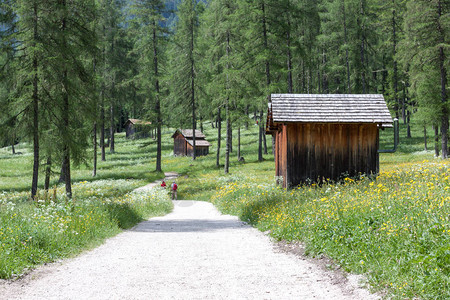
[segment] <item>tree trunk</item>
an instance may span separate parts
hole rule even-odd
[[[240,160],[241,154],[241,129],[239,125],[238,127],[238,143],[237,156],[238,160]]]
[[[59,184],[60,182],[60,184],[65,182],[65,163],[63,159],[61,166],[60,175],[58,182]]]
[[[394,99],[394,103],[395,107],[394,108],[397,120],[399,117],[399,106],[400,108],[398,97],[398,66],[396,58],[397,37],[396,36],[396,17],[395,0],[392,0],[393,7],[392,16],[392,33],[393,61],[393,73]],[[405,122],[406,117],[405,115],[402,116],[404,121]]]
[[[68,87],[69,83],[68,74],[68,70],[64,69],[62,73],[63,94],[62,97],[62,118],[63,126],[62,130],[63,138],[63,151],[64,175],[66,195],[69,199],[72,198],[71,174],[70,157],[70,152],[69,141],[66,140],[69,135],[70,137],[70,101],[68,92],[69,88]],[[63,37],[62,47],[68,48],[68,44],[64,36],[66,29],[66,18],[64,13],[61,20],[61,29]],[[61,3],[62,8],[65,10],[67,9],[66,4],[66,0],[62,0]]]
[[[228,99],[227,98],[226,109],[226,143],[225,160],[224,173],[227,174],[229,173],[230,151],[231,146],[230,143],[230,131],[231,125],[229,111],[228,103]]]
[[[32,96],[33,106],[33,170],[31,192],[31,198],[34,199],[37,193],[38,180],[39,166],[39,153],[40,149],[39,142],[39,115],[38,117],[39,109],[38,86],[38,60],[36,56],[33,59],[33,69],[34,73],[33,82],[33,92]],[[38,38],[38,10],[37,3],[35,0],[34,5],[34,36],[33,38],[36,42]]]
[[[245,130],[248,130],[249,126],[248,118],[249,112],[249,105],[246,105],[244,113],[245,115]]]
[[[13,132],[12,140],[11,145],[12,153],[13,155],[16,154],[15,148],[16,136],[15,132]]]
[[[406,124],[407,120],[406,119],[406,113],[407,115],[406,108],[407,97],[406,94],[406,84],[404,84],[403,87],[403,94],[401,104],[402,116],[404,124]]]
[[[102,92],[101,108],[100,111],[100,120],[101,124],[100,133],[100,141],[101,155],[101,159],[102,161],[106,161],[105,141],[105,118],[104,101],[104,97]]]
[[[259,131],[259,136],[258,153],[258,161],[262,162],[263,160],[263,132],[262,123],[263,113],[261,109],[260,114]]]
[[[411,134],[410,117],[411,113],[408,109],[407,111],[407,138],[411,138],[412,137]]]
[[[441,124],[441,132],[442,154],[442,158],[444,159],[448,158],[448,135],[449,119],[449,115],[447,107],[447,96],[446,92],[447,78],[447,71],[445,66],[446,60],[444,49],[441,45],[439,48],[439,64],[440,70],[441,92],[442,111]],[[444,31],[439,21],[438,30],[441,37],[440,43],[445,45],[445,35]],[[438,13],[440,19],[442,15],[442,1],[438,1]]]
[[[102,82],[101,89],[100,110],[100,139],[101,157],[101,161],[106,161],[106,156],[105,135],[105,96],[106,88],[104,80]],[[105,46],[103,46],[102,54],[102,58],[105,65],[104,67],[106,70],[106,59],[105,55],[106,51]],[[103,35],[105,39],[106,34],[106,30],[104,26],[103,29]]]
[[[97,123],[98,122],[94,121],[93,130],[93,172],[92,176],[95,177],[97,174]]]
[[[157,146],[156,169],[157,172],[162,172],[162,164],[161,160],[162,156],[162,145],[161,134],[162,118],[161,114],[160,93],[159,78],[158,63],[158,59],[157,36],[157,26],[156,21],[153,21],[153,46],[154,58],[153,56],[154,64],[154,73],[155,85],[156,97],[155,110],[157,118]]]
[[[258,156],[258,161],[263,161],[262,149],[263,145],[263,138],[264,140],[264,153],[268,152],[267,151],[267,147],[263,130],[264,130],[263,123],[264,125],[263,119],[264,113],[263,111],[264,107],[262,107],[260,111],[259,133]],[[264,1],[262,5],[263,19],[262,21],[263,25],[263,32],[264,46],[265,50],[268,50],[267,26],[265,10]],[[269,59],[266,59],[265,63],[266,85],[267,89],[270,89],[271,82],[270,63]],[[291,60],[291,55],[289,45],[290,47],[290,34],[288,29],[287,39],[288,47],[288,68],[291,72],[292,65]],[[292,71],[290,74],[290,85],[288,79],[288,90],[293,90],[292,81]],[[290,26],[290,24],[287,25]]]
[[[219,106],[218,111],[218,115],[216,120],[217,134],[217,145],[216,162],[216,167],[219,168],[220,166],[220,157],[221,139],[221,109]]]
[[[264,151],[264,154],[268,155],[267,144],[265,132],[265,122],[261,122],[262,128],[263,143],[264,149],[263,147]]]
[[[46,169],[45,173],[45,177],[44,188],[46,192],[47,190],[48,192],[49,188],[51,173],[51,155],[49,154],[47,158]]]
[[[64,149],[63,152],[64,152],[65,170],[65,175],[64,173],[65,185],[66,195],[70,200],[72,197],[71,176],[70,163],[70,149],[66,145]]]
[[[366,84],[365,60],[365,40],[364,27],[364,23],[360,20],[364,15],[364,10],[363,1],[360,1],[360,14],[358,18],[357,19],[358,26],[361,32],[360,43],[360,50],[361,70],[361,75],[362,93],[365,94],[367,93]]]
[[[291,39],[290,26],[291,26],[290,22],[290,18],[288,16],[288,29],[286,34],[287,50],[287,62],[288,82],[288,93],[293,93],[293,88],[292,69],[292,61],[291,44]]]
[[[231,125],[230,123],[229,102],[229,82],[228,71],[230,67],[227,62],[226,68],[227,68],[226,82],[227,96],[225,105],[226,115],[226,143],[225,156],[224,173],[227,174],[229,173],[229,166],[230,150],[231,146],[230,141],[230,129]],[[230,53],[230,34],[227,30],[226,41],[226,54],[228,60]]]
[[[439,157],[440,152],[439,147],[439,127],[436,125],[433,126],[434,130],[434,141],[435,157]]]
[[[229,140],[230,148],[230,153],[234,152],[233,151],[233,133],[232,129],[231,116],[230,119],[230,123],[228,136]]]
[[[63,159],[65,168],[64,176],[66,195],[69,199],[72,198],[71,176],[70,163],[70,150],[68,142],[64,142],[63,151]],[[70,110],[69,96],[66,91],[63,95],[63,117],[62,115],[64,127],[63,132],[68,133],[70,130],[70,122],[69,118]],[[68,77],[67,70],[64,71],[63,79],[64,85],[67,85]],[[67,87],[65,90],[67,91]]]
[[[194,18],[192,17],[190,21],[191,21],[190,26],[190,49],[189,53],[190,57],[190,65],[191,93],[192,113],[192,117],[193,139],[193,154],[192,159],[195,160],[196,158],[196,137],[195,133],[196,127],[196,118],[195,95],[195,70],[193,51],[194,53]]]
[[[439,67],[441,75],[441,96],[442,108],[441,129],[442,151],[442,158],[448,158],[448,120],[447,97],[447,70],[445,67],[446,59],[444,51],[444,47],[440,46],[439,49]],[[439,21],[438,26],[438,30],[440,34],[441,38],[440,43],[445,45],[445,33]],[[438,13],[440,19],[442,15],[442,1],[438,0]]]
[[[423,126],[424,132],[423,130],[424,134],[424,150],[426,151],[428,150],[427,143],[427,134],[426,125]]]
[[[345,0],[342,0],[342,8],[343,18],[344,36],[344,40],[346,47],[346,62],[347,82],[347,93],[350,94],[351,94],[350,72],[349,63],[349,58],[348,43],[347,26],[346,21],[346,17]]]
[[[113,98],[113,96],[111,100],[110,113],[110,133],[109,137],[110,143],[109,141],[110,152],[111,154],[115,153],[115,129],[116,131],[115,124],[114,120],[115,118],[115,110],[114,108],[115,102]]]

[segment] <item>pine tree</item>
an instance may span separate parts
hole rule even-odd
[[[10,108],[13,101],[11,96],[15,80],[14,79],[14,70],[13,66],[14,50],[14,39],[13,37],[17,19],[12,6],[13,2],[12,0],[5,0],[0,5],[0,106],[3,108],[3,112],[0,116],[0,127],[3,127],[0,131],[0,145],[11,145],[12,154],[15,154],[15,144],[18,138],[16,125],[17,121],[17,117],[14,113],[14,109]]]
[[[91,121],[93,102],[94,102],[93,75],[90,64],[96,51],[96,38],[95,33],[91,25],[96,15],[96,8],[93,0],[85,0],[73,2],[64,0],[50,2],[48,9],[53,13],[49,16],[45,16],[47,32],[44,40],[49,43],[46,48],[49,52],[47,56],[53,58],[43,68],[43,76],[45,80],[45,89],[49,99],[49,103],[58,103],[47,107],[48,111],[55,116],[53,121],[57,130],[58,139],[56,143],[61,156],[67,197],[72,198],[71,179],[71,161],[77,164],[85,160]]]
[[[157,143],[156,164],[156,172],[162,172],[161,161],[161,132],[162,120],[161,103],[162,92],[160,84],[162,76],[160,70],[163,52],[162,51],[162,44],[164,41],[166,32],[161,25],[163,19],[164,3],[159,0],[134,0],[130,13],[135,17],[131,21],[132,29],[135,34],[134,47],[131,54],[137,56],[137,60],[139,64],[139,70],[134,79],[136,84],[140,88],[139,92],[147,97],[147,102],[150,119],[155,120],[156,126]]]
[[[20,110],[15,116],[20,117],[20,125],[26,127],[26,131],[33,141],[33,171],[31,189],[31,197],[33,200],[37,193],[40,157],[40,147],[39,120],[41,101],[39,87],[42,83],[41,76],[42,65],[44,65],[44,48],[41,37],[46,28],[44,22],[41,21],[44,8],[40,1],[35,0],[31,2],[18,0],[14,4],[14,10],[17,14],[19,18],[17,31],[14,37],[19,42],[18,55],[15,67],[17,71],[17,82],[15,88],[17,95],[17,100],[15,105]]]
[[[405,37],[401,44],[401,55],[404,66],[409,68],[409,72],[413,90],[418,96],[422,111],[425,109],[430,117],[433,116],[432,122],[437,129],[436,123],[439,123],[441,130],[442,158],[448,158],[448,126],[449,112],[447,94],[447,88],[448,76],[447,72],[448,62],[444,45],[448,44],[449,38],[449,33],[448,29],[450,23],[448,15],[450,11],[450,4],[446,1],[438,1],[432,2],[421,0],[417,0],[408,2],[404,25]]]
[[[171,60],[171,99],[172,115],[184,116],[186,111],[191,111],[191,121],[193,132],[193,158],[195,161],[196,155],[196,139],[195,132],[197,120],[197,93],[198,88],[196,84],[196,76],[197,72],[196,67],[198,61],[197,40],[199,22],[198,15],[198,6],[195,0],[183,0],[178,7],[178,21],[175,28],[175,34],[172,41],[173,48],[170,54]],[[186,120],[183,118],[177,118],[180,124],[184,127]]]

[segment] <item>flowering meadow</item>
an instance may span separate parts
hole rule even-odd
[[[134,180],[100,180],[91,182],[83,181],[73,185],[73,200],[65,199],[63,187],[53,189],[46,193],[40,192],[37,201],[27,201],[28,192],[0,192],[0,278],[8,278],[20,276],[29,268],[39,264],[76,254],[82,250],[99,244],[106,238],[115,235],[122,229],[130,228],[139,222],[151,216],[167,214],[172,208],[172,204],[166,191],[159,188],[155,188],[147,191],[132,191],[138,187],[144,185],[144,181]]]
[[[315,256],[323,254],[333,259],[337,267],[341,267],[348,271],[358,273],[366,273],[370,284],[376,289],[381,290],[397,298],[450,299],[450,161],[423,162],[403,164],[380,173],[376,179],[361,176],[358,181],[348,177],[340,183],[306,186],[291,190],[285,190],[273,184],[258,183],[251,177],[232,181],[218,188],[212,200],[223,212],[233,214],[265,231],[270,230],[272,236],[280,240],[303,241],[306,247],[306,253]]]

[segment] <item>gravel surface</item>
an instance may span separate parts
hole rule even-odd
[[[174,201],[174,211],[163,217],[153,218],[108,240],[101,246],[75,258],[41,267],[18,281],[0,281],[0,299],[377,299],[366,290],[358,287],[356,277],[343,280],[336,280],[336,272],[326,271],[310,260],[283,251],[264,234],[240,221],[236,217],[220,214],[211,203],[191,201]]]

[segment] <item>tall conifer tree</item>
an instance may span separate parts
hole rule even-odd
[[[139,92],[146,97],[147,107],[150,119],[156,124],[157,151],[156,156],[156,171],[162,172],[161,159],[161,134],[162,118],[161,105],[162,91],[160,83],[162,77],[161,66],[163,51],[163,47],[166,31],[162,26],[164,7],[163,1],[157,0],[134,0],[131,10],[132,20],[132,29],[135,34],[134,47],[131,54],[136,55],[140,69],[134,79],[136,83],[140,88]]]

